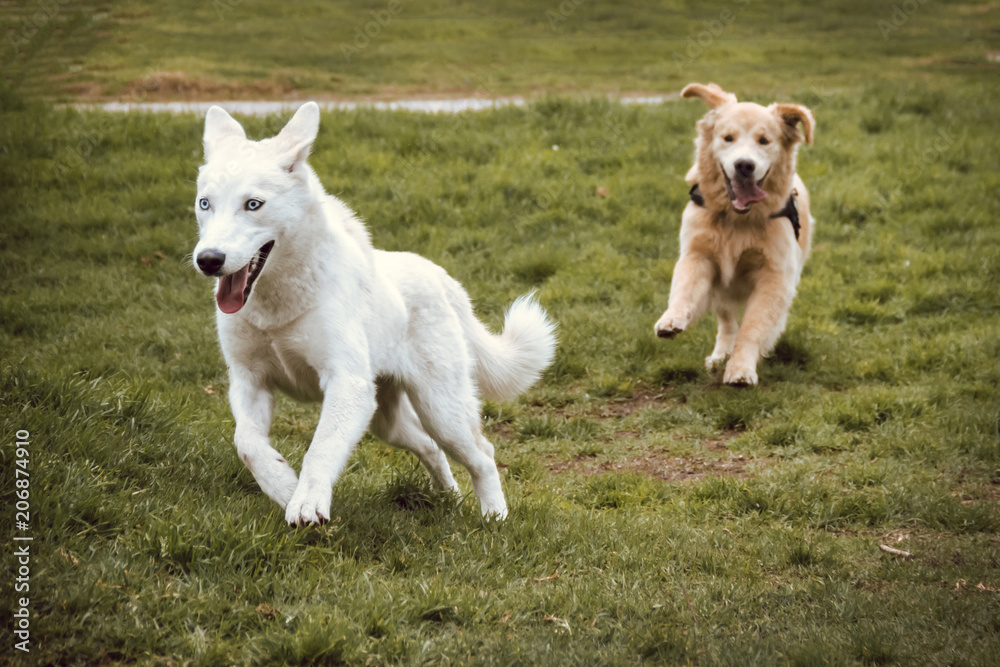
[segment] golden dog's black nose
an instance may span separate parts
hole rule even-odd
[[[752,177],[755,171],[755,163],[750,160],[739,160],[733,165],[740,176],[746,178]]]

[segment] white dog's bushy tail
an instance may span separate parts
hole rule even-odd
[[[511,305],[506,314],[503,331],[498,336],[492,333],[471,313],[471,305],[463,323],[467,338],[476,361],[475,379],[482,397],[497,400],[509,400],[522,393],[532,385],[552,362],[556,347],[555,326],[531,293],[520,297]]]

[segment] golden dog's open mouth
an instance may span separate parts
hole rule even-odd
[[[763,200],[769,195],[761,187],[767,175],[757,181],[739,178],[731,180],[724,169],[720,167],[724,177],[728,195],[736,212],[742,214],[748,213],[753,204]]]

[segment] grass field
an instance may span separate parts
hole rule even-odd
[[[87,2],[15,0],[3,3],[0,20],[8,41],[0,51],[0,69],[8,82],[33,97],[54,100],[99,99],[233,99],[432,95],[480,96],[644,92],[676,92],[689,81],[725,77],[755,90],[774,89],[789,93],[806,81],[830,88],[854,86],[860,81],[938,80],[964,70],[991,66],[990,54],[1000,50],[998,5],[908,0],[897,3],[856,0],[810,4],[799,0],[762,3],[755,0],[596,2],[592,0],[512,0],[483,4],[466,0],[374,0],[332,3],[321,0],[303,0],[278,6],[257,0],[182,0],[178,2]]]
[[[259,4],[244,1],[219,18],[210,4],[168,10],[165,4],[62,6],[8,65],[0,102],[0,277],[0,434],[3,559],[1,659],[11,664],[417,664],[990,665],[1000,649],[1000,226],[1000,91],[989,53],[1000,48],[996,7],[924,3],[883,41],[876,21],[893,19],[891,3],[834,11],[787,4],[768,23],[764,9],[751,4],[695,62],[676,66],[670,54],[730,4],[615,11],[585,2],[550,29],[545,6],[428,4],[423,22],[403,11],[350,65],[336,48],[315,60],[304,48],[285,54]],[[178,71],[236,87],[295,80],[301,94],[475,93],[495,54],[503,72],[496,94],[552,92],[526,107],[447,117],[363,111],[324,114],[312,162],[326,186],[364,216],[379,248],[419,251],[466,284],[483,319],[496,327],[512,298],[534,288],[560,327],[560,352],[540,384],[516,402],[484,405],[486,427],[496,445],[512,517],[500,525],[481,521],[476,499],[438,494],[413,458],[366,437],[334,491],[333,522],[291,531],[234,453],[225,371],[214,335],[212,285],[189,264],[197,233],[192,210],[202,119],[190,116],[118,115],[53,108],[87,84],[100,84],[97,96],[122,97],[145,70]],[[727,389],[701,368],[715,335],[710,317],[673,342],[656,340],[651,329],[667,300],[699,102],[633,108],[575,93],[672,90],[695,79],[716,80],[748,99],[800,101],[814,109],[817,142],[800,153],[800,173],[812,191],[817,234],[787,331],[754,390]],[[280,399],[271,438],[297,467],[317,421],[317,408]],[[5,536],[30,534],[30,654],[13,650],[15,543]],[[18,430],[29,431],[30,531],[15,529]],[[227,67],[233,37],[195,49],[215,25],[244,26],[261,46]],[[295,4],[303,45],[318,40],[320,4]],[[342,11],[333,45],[380,2]],[[273,134],[287,118],[243,118],[252,138]],[[309,77],[325,70],[344,72],[337,88]],[[4,6],[10,27],[34,5]],[[463,68],[474,72],[466,88],[447,77]],[[879,551],[881,543],[913,554],[908,560]],[[96,32],[88,20],[107,21],[114,39]]]

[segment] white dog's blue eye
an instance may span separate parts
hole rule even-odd
[[[245,205],[246,210],[251,211],[255,211],[262,207],[264,203],[263,201],[256,199],[249,199]]]
[[[198,203],[201,210],[207,210],[210,208],[210,204],[208,199],[206,198],[201,198]]]

